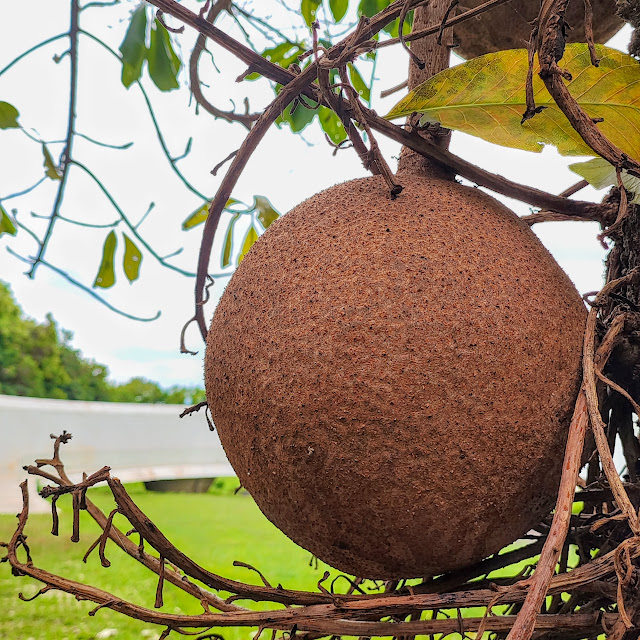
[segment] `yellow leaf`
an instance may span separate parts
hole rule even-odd
[[[525,86],[528,65],[527,50],[509,50],[485,55],[439,73],[418,87],[398,103],[386,117],[392,119],[416,112],[424,113],[423,121],[438,122],[445,127],[465,132],[503,146],[539,152],[545,144],[555,145],[562,155],[595,155],[574,130],[553,100],[535,69],[533,82],[536,106],[546,108],[522,125],[521,119],[526,107]],[[640,64],[631,56],[605,46],[595,46],[601,60],[599,68],[591,65],[587,44],[569,44],[559,66],[572,74],[573,79],[567,83],[568,89],[590,117],[605,119],[596,125],[608,139],[631,157],[640,160]]]

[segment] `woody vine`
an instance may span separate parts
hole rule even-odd
[[[527,56],[529,71],[523,120],[535,119],[539,111],[532,89],[535,73],[585,145],[612,166],[616,184],[602,204],[569,199],[584,183],[558,196],[520,185],[461,160],[440,144],[445,131],[420,126],[416,117],[406,126],[394,125],[363,105],[347,64],[379,46],[374,36],[389,23],[399,18],[399,36],[384,43],[402,45],[426,37],[444,37],[449,27],[507,2],[496,0],[451,17],[456,2],[441,3],[444,9],[432,25],[403,36],[403,22],[407,12],[426,3],[415,0],[398,0],[373,16],[361,19],[355,29],[337,44],[324,48],[315,36],[313,48],[301,56],[309,60],[303,70],[276,65],[214,27],[216,3],[197,14],[171,0],[153,0],[159,22],[171,30],[182,28],[169,23],[169,16],[228,49],[248,66],[245,75],[262,74],[282,87],[272,104],[258,116],[241,115],[250,132],[232,159],[206,217],[197,269],[193,320],[206,338],[204,314],[213,241],[222,212],[228,207],[234,186],[266,131],[292,103],[323,106],[336,115],[365,166],[386,181],[390,199],[402,190],[378,148],[375,135],[386,135],[441,167],[497,192],[522,200],[541,210],[526,218],[529,224],[552,220],[593,220],[602,224],[602,242],[614,243],[607,261],[607,281],[603,289],[591,297],[583,350],[583,380],[571,424],[555,511],[535,528],[528,546],[483,560],[473,566],[419,582],[390,581],[382,585],[346,577],[347,588],[339,592],[337,576],[324,575],[315,592],[290,591],[259,574],[262,586],[240,583],[209,572],[173,546],[133,502],[120,482],[105,467],[75,485],[66,475],[60,449],[70,439],[69,433],[56,436],[52,458],[37,460],[27,471],[52,483],[42,494],[52,498],[53,534],[58,534],[56,502],[60,495],[71,493],[74,513],[73,540],[80,539],[78,511],[86,509],[104,531],[87,552],[97,551],[103,566],[109,566],[105,548],[108,540],[159,576],[154,610],[129,603],[97,588],[51,574],[34,564],[24,531],[30,511],[26,483],[22,486],[24,506],[5,556],[17,576],[28,575],[44,583],[39,596],[55,588],[96,604],[94,612],[103,607],[164,627],[160,639],[175,633],[217,638],[212,629],[230,626],[257,626],[261,632],[286,632],[290,637],[385,636],[404,638],[418,635],[490,632],[514,640],[537,638],[591,638],[603,634],[615,640],[636,638],[640,627],[638,557],[640,488],[636,472],[640,454],[632,416],[640,414],[637,346],[640,315],[640,267],[637,243],[640,212],[624,180],[640,176],[639,162],[605,136],[567,87],[568,73],[561,67],[565,52],[565,14],[569,0],[545,0],[533,28]],[[161,612],[164,582],[169,581],[202,603],[202,614],[181,616]],[[104,514],[85,497],[88,487],[107,481],[117,505],[111,515]],[[611,457],[616,435],[620,435],[628,470],[628,481],[621,481]],[[532,558],[529,571],[496,580],[490,573]],[[244,599],[286,606],[257,612],[236,604]],[[594,46],[588,10],[585,31],[593,65],[598,65],[599,50]],[[618,4],[631,20],[639,18],[637,8],[629,1]],[[114,517],[125,518],[132,527],[126,534],[114,525]],[[486,607],[483,617],[466,617],[465,608]],[[576,495],[586,506],[579,514],[571,513]],[[581,484],[578,473],[587,464],[587,481]],[[571,566],[570,549],[578,550],[578,560]],[[198,39],[195,69],[204,40]],[[139,545],[129,539],[133,531],[139,535]]]

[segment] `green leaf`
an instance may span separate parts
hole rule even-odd
[[[12,105],[6,102],[0,101],[0,129],[19,128],[21,127],[17,120],[19,116],[18,110]]]
[[[241,252],[238,258],[238,265],[242,261],[258,238],[258,234],[254,226],[251,225],[244,240]]]
[[[142,254],[134,242],[128,237],[126,233],[123,233],[125,241],[125,252],[123,262],[123,266],[125,274],[130,283],[139,278],[139,272],[142,260]]]
[[[388,34],[392,37],[397,38],[399,35],[399,18],[396,18],[394,21],[383,27],[382,31]],[[412,26],[413,22],[413,11],[409,11],[406,16],[404,21],[403,28],[403,35],[408,35],[411,31]]]
[[[279,213],[273,206],[267,198],[263,196],[254,196],[254,200],[252,209],[256,212],[259,220],[265,230],[277,219],[281,216]]]
[[[572,171],[580,176],[595,188],[599,190],[609,186],[618,186],[618,181],[615,167],[602,158],[598,157],[585,162],[575,163],[568,166]],[[631,201],[634,204],[640,204],[640,179],[623,170],[621,173],[621,177],[624,188],[628,191],[635,194]]]
[[[112,286],[115,282],[114,259],[117,242],[116,233],[112,230],[106,237],[103,247],[102,258],[98,273],[93,286],[95,287],[108,288]]]
[[[336,145],[345,140],[347,136],[343,124],[335,113],[329,108],[322,106],[319,110],[319,121],[322,128],[328,136],[331,141]]]
[[[385,8],[390,4],[390,0],[361,0],[358,9],[358,13],[365,16],[370,17],[378,13]]]
[[[349,76],[352,84],[360,96],[367,104],[370,100],[370,89],[365,82],[357,68],[350,62],[348,65]]]
[[[555,145],[562,155],[595,155],[574,130],[552,99],[535,69],[533,82],[536,105],[546,108],[522,125],[521,118],[525,110],[525,85],[528,63],[526,50],[511,50],[484,55],[442,72],[418,87],[396,105],[386,117],[391,119],[417,112],[425,114],[422,121],[439,122],[446,127],[462,131],[500,145],[532,151],[541,151],[543,144]],[[607,138],[635,160],[640,159],[640,64],[633,58],[614,49],[596,45],[596,52],[601,61],[598,68],[591,65],[587,44],[569,44],[558,66],[571,73],[573,80],[566,83],[567,88],[590,117],[605,119],[596,126]]]
[[[182,64],[179,58],[173,49],[168,31],[167,31],[156,18],[151,31],[150,45],[147,56],[150,76],[158,88],[162,91],[169,91],[179,87],[177,76],[180,70]]]
[[[227,228],[223,245],[222,264],[223,269],[227,267],[231,264],[231,252],[233,240],[233,232],[236,221],[238,220],[241,214],[236,212],[232,217]]]
[[[14,236],[17,234],[17,230],[13,221],[4,208],[0,203],[0,236],[5,233]]]
[[[347,11],[349,2],[348,0],[329,0],[329,6],[335,22],[340,22],[344,17]]]
[[[48,149],[44,143],[42,143],[42,148],[44,159],[43,165],[46,170],[45,175],[53,180],[61,180],[62,175],[58,168],[54,162],[52,157]]]
[[[146,39],[147,21],[146,9],[144,4],[141,4],[133,13],[124,39],[120,47],[120,51],[122,55],[122,73],[121,80],[124,86],[128,88],[131,84],[140,78],[143,63],[147,55]]]
[[[301,5],[300,10],[306,24],[310,27],[316,18],[317,8],[322,4],[322,0],[301,0]]]
[[[292,64],[297,62],[299,55],[305,51],[304,43],[292,42],[288,40],[276,46],[268,48],[261,52],[261,56],[270,61],[286,69]],[[253,73],[246,76],[244,80],[254,80],[263,77],[258,73]]]
[[[182,229],[186,231],[206,221],[209,213],[210,202],[207,202],[193,212],[182,224]],[[236,204],[243,204],[233,198],[229,198],[225,206],[225,210]]]
[[[275,123],[279,126],[284,123],[288,124],[293,132],[297,133],[303,130],[314,118],[317,113],[317,109],[307,109],[301,102],[297,102],[295,109],[294,107],[295,101],[292,101],[285,109],[281,115],[276,119]]]

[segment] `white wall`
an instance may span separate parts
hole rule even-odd
[[[34,463],[35,458],[50,458],[54,447],[49,434],[59,435],[64,430],[73,434],[73,439],[61,448],[61,456],[71,477],[80,481],[83,470],[90,474],[106,465],[111,467],[113,475],[125,482],[157,479],[230,476],[235,475],[225,455],[216,432],[210,432],[203,411],[180,419],[183,406],[90,402],[43,399],[0,395],[0,513],[17,513],[22,506],[18,484],[28,477],[22,466]],[[49,509],[47,504],[31,492],[33,510]]]

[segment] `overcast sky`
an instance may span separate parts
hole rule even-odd
[[[74,336],[73,345],[88,356],[108,365],[113,379],[123,380],[142,375],[165,385],[202,383],[202,343],[194,325],[188,334],[188,345],[200,353],[194,357],[179,354],[179,334],[184,323],[193,313],[193,280],[156,264],[151,256],[144,256],[140,279],[131,286],[120,272],[115,286],[101,294],[115,306],[134,315],[149,317],[161,310],[161,319],[149,323],[133,322],[114,313],[42,265],[33,280],[23,275],[27,267],[6,251],[7,245],[25,256],[33,255],[34,244],[23,231],[17,238],[0,237],[0,279],[9,282],[25,313],[41,321],[49,311]],[[157,205],[139,230],[161,255],[183,248],[183,253],[170,261],[186,270],[195,271],[201,226],[188,233],[180,231],[180,223],[201,203],[173,174],[163,157],[139,89],[133,85],[127,92],[119,82],[119,63],[86,38],[82,38],[77,130],[111,144],[135,143],[126,152],[100,148],[77,138],[73,156],[91,168],[134,222],[140,219],[152,200]],[[334,156],[317,124],[312,124],[301,136],[273,128],[252,158],[233,195],[248,203],[254,195],[265,195],[281,213],[324,187],[366,174],[353,150],[343,151]],[[182,153],[189,137],[194,137],[192,152],[178,165],[204,195],[213,196],[222,176],[212,177],[210,169],[239,146],[246,132],[243,127],[193,114],[183,69],[180,75],[181,90],[161,95],[145,76],[144,80],[173,156]],[[68,94],[68,57],[56,65],[51,57],[65,50],[64,40],[45,47],[0,77],[0,99],[18,107],[21,125],[49,141],[64,138]],[[456,132],[451,150],[488,170],[557,193],[579,180],[566,166],[576,159],[561,158],[551,147],[538,154],[505,149]],[[594,223],[539,224],[534,229],[582,293],[601,287],[603,250],[596,239],[598,228]],[[68,0],[33,0],[5,3],[0,31],[0,68],[35,43],[67,30]],[[86,284],[92,284],[99,265],[102,244],[109,229],[81,229],[59,221],[46,258]],[[43,171],[40,147],[18,130],[0,131],[0,199],[36,183]],[[245,67],[213,46],[215,62],[221,74],[203,60],[203,79],[210,84],[209,94],[221,108],[230,108],[229,95],[239,104],[248,91],[253,109],[263,108],[274,95],[267,82],[233,83]],[[85,175],[73,168],[62,214],[104,225],[114,220],[114,212],[106,198]],[[372,107],[384,114],[403,94],[380,100],[380,91],[398,83],[408,62],[404,52],[390,48],[379,53]],[[85,11],[81,24],[117,49],[123,36],[123,21],[136,3],[126,2],[121,6]],[[31,213],[50,214],[57,184],[49,180],[27,197],[2,202],[6,209],[18,208],[19,219],[32,224]],[[631,31],[625,29],[609,44],[625,51]],[[399,149],[394,143],[379,140],[392,166]],[[596,200],[603,194],[586,188],[577,197]],[[505,200],[519,214],[529,213],[528,205]],[[217,271],[220,249],[215,247],[211,270]],[[62,145],[50,144],[51,153],[57,160]],[[219,295],[224,283],[219,282],[213,296]],[[233,32],[229,19],[222,26]],[[363,72],[371,73],[371,66],[362,65]],[[186,53],[193,39],[184,44]]]

